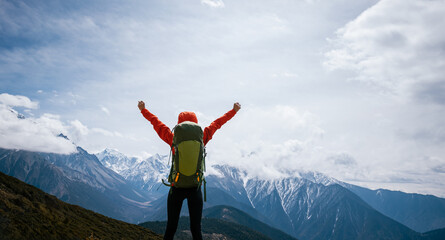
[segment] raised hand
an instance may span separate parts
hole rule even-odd
[[[241,109],[241,105],[237,102],[235,104],[234,102],[233,109],[233,110],[237,111],[236,112],[240,110]]]
[[[144,108],[145,110],[145,103],[143,101],[139,101],[138,104],[138,108],[142,111]]]

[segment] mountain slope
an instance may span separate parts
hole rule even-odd
[[[111,169],[126,179],[130,183],[137,188],[149,193],[152,197],[156,198],[160,197],[168,192],[168,188],[160,187],[161,181],[162,179],[166,179],[169,173],[170,169],[167,164],[169,160],[167,155],[162,156],[157,154],[146,159],[142,160],[132,157],[128,157],[116,150],[106,149],[96,155],[99,161],[105,166]]]
[[[113,171],[105,167],[98,161],[96,157],[79,148],[77,153],[67,155],[4,149],[0,149],[0,171],[8,175],[13,176],[27,183],[35,186],[50,194],[57,196],[60,199],[69,203],[79,205],[117,219],[133,222],[143,218],[143,209],[147,208],[147,202],[151,199],[147,193],[135,188],[122,177]]]
[[[417,233],[374,210],[362,200],[350,191],[338,185],[333,185],[322,188],[318,198],[314,200],[308,215],[305,208],[300,211],[292,211],[289,215],[295,214],[292,218],[296,233],[303,239],[344,239],[342,240],[353,239],[417,239]]]
[[[270,226],[255,219],[238,209],[228,206],[219,206],[212,207],[210,208],[204,209],[203,214],[204,217],[209,218],[220,219],[229,222],[231,222],[249,227],[249,228],[259,232],[275,240],[295,240],[297,239],[277,229],[270,227]]]
[[[408,228],[376,211],[355,194],[343,187],[328,179],[317,176],[313,178],[301,177],[291,177],[267,180],[255,178],[245,178],[242,186],[237,175],[233,173],[240,170],[228,167],[219,168],[220,174],[212,178],[213,187],[218,187],[218,182],[223,183],[219,188],[232,196],[238,196],[244,193],[238,190],[234,193],[228,186],[228,182],[232,181],[245,189],[245,193],[252,206],[261,214],[270,218],[272,222],[278,223],[279,229],[301,239],[416,239],[419,235]]]
[[[88,237],[93,233],[96,238],[103,239],[161,239],[163,238],[149,230],[138,226],[112,219],[74,205],[67,204],[48,194],[30,185],[26,184],[15,178],[0,173],[0,239],[84,239]]]
[[[443,229],[439,229],[427,232],[421,235],[423,236],[422,240],[441,240],[445,239],[445,228],[441,228]]]
[[[425,232],[445,227],[445,199],[429,195],[411,194],[395,191],[391,191],[382,189],[376,190],[372,190],[352,185],[346,185],[346,187],[362,198],[366,202],[375,209],[387,216],[405,225],[418,232]]]
[[[103,165],[108,168],[120,174],[123,171],[133,167],[134,166],[140,162],[140,160],[134,157],[128,157],[125,155],[114,149],[112,149],[106,148],[106,149],[99,153],[95,154],[95,155],[102,164]]]
[[[204,240],[211,240],[215,239],[228,240],[270,240],[270,238],[264,235],[245,226],[230,222],[218,219],[206,218],[202,218],[202,234]],[[179,221],[177,230],[175,236],[175,240],[187,240],[191,239],[189,217],[181,217]],[[154,230],[157,234],[162,234],[165,232],[166,222],[164,221],[161,222],[157,221],[155,222],[146,222],[138,225]]]

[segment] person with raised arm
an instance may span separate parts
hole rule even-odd
[[[205,199],[205,181],[203,173],[205,169],[205,146],[212,138],[215,132],[219,129],[237,113],[242,108],[238,102],[234,103],[233,108],[214,121],[207,127],[203,130],[198,124],[198,120],[194,112],[181,112],[178,117],[178,122],[173,131],[156,117],[154,114],[147,110],[143,101],[139,101],[138,106],[143,116],[152,124],[154,129],[160,138],[170,146],[172,151],[172,168],[168,180],[170,188],[167,200],[167,216],[168,218],[166,230],[164,236],[164,240],[173,240],[177,228],[183,201],[187,198],[190,220],[190,229],[194,240],[202,240],[201,223],[203,204],[203,197],[200,184],[204,183],[204,201]]]

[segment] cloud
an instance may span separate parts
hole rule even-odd
[[[75,139],[75,142],[81,142],[85,136],[89,136],[90,137],[94,134],[98,134],[107,137],[122,137],[124,136],[120,133],[116,131],[111,131],[101,128],[89,128],[82,123],[82,122],[78,120],[75,120],[70,122],[71,126],[71,137]]]
[[[116,131],[113,131],[115,132],[110,131],[100,128],[92,128],[91,130],[92,132],[102,134],[103,136],[112,137],[122,137],[124,136],[120,133]]]
[[[101,110],[109,116],[110,116],[110,112],[109,109],[103,106],[101,106]]]
[[[357,164],[356,160],[353,157],[346,153],[340,153],[328,157],[328,160],[333,162],[336,165],[352,166]]]
[[[314,170],[315,165],[326,158],[326,152],[321,146],[324,134],[324,130],[320,128],[317,116],[307,111],[304,111],[292,106],[281,105],[267,108],[246,107],[240,111],[237,115],[219,130],[208,145],[208,153],[209,162],[213,163],[233,165],[247,170],[249,174],[255,175],[263,175],[267,177],[278,177],[284,172],[289,172],[289,170]]]
[[[381,102],[371,111],[380,114],[389,120],[389,123],[374,129],[370,124],[368,129],[358,130],[352,136],[357,139],[367,134],[367,140],[369,147],[361,149],[361,145],[353,148],[357,141],[347,141],[344,146],[352,152],[357,161],[357,165],[336,165],[351,168],[346,174],[356,172],[357,176],[345,175],[347,179],[367,184],[372,187],[388,187],[392,189],[444,194],[440,183],[443,160],[425,156],[442,156],[444,152],[442,146],[445,139],[445,133],[443,125],[445,114],[445,77],[445,36],[442,32],[445,27],[445,1],[382,0],[336,31],[336,37],[328,40],[332,49],[326,52],[324,66],[330,70],[343,70],[352,71],[354,75],[351,80],[362,82],[361,86],[368,88],[369,98],[375,103]],[[351,125],[345,129],[351,131]],[[362,106],[371,109],[370,105]]]
[[[90,128],[77,119],[67,123],[61,120],[59,115],[44,113],[39,117],[33,117],[34,115],[30,109],[37,109],[39,105],[38,102],[32,101],[27,97],[18,95],[12,95],[5,93],[0,95],[0,147],[10,149],[19,149],[31,151],[45,152],[65,154],[76,152],[76,145],[71,142],[72,141],[81,145],[86,144],[84,141],[86,137],[101,140],[101,137],[113,137],[124,138],[124,135],[116,131],[111,131],[101,128]],[[25,111],[28,117],[26,117],[11,107],[25,107]],[[68,136],[69,140],[57,136],[61,133]]]
[[[414,86],[416,90],[416,94],[415,95],[418,101],[423,102],[431,102],[436,103],[440,105],[445,105],[445,81],[434,81],[436,82],[424,83],[419,83]]]
[[[31,109],[37,109],[39,105],[38,102],[34,102],[32,101],[28,98],[24,96],[16,95],[11,95],[7,93],[4,93],[0,94],[0,103],[1,103],[7,106],[14,107],[23,107]]]
[[[209,6],[213,8],[224,8],[225,6],[224,2],[221,0],[201,0],[201,4],[203,4]]]
[[[81,139],[89,133],[89,129],[78,120],[74,120],[70,122],[72,128],[71,135],[70,137],[76,142],[80,142]]]
[[[445,27],[445,1],[382,0],[372,7],[366,10],[358,17],[337,31],[335,39],[330,39],[333,49],[327,52],[324,64],[329,70],[340,69],[353,70],[358,74],[354,79],[366,82],[378,87],[385,91],[408,97],[416,96],[420,98],[443,104],[443,92],[437,91],[436,86],[443,88],[445,71],[445,36],[442,31]]]
[[[32,102],[29,98],[22,96],[18,96],[6,94],[1,94],[0,113],[0,147],[10,149],[19,149],[32,151],[58,153],[63,154],[68,154],[76,151],[76,146],[67,140],[58,136],[60,133],[67,134],[67,127],[60,121],[59,116],[50,114],[44,114],[38,118],[26,118],[10,107],[17,106],[31,108],[38,108],[38,102]]]
[[[440,173],[445,173],[445,164],[441,164],[443,165],[438,165],[431,169],[435,172]]]
[[[289,72],[285,72],[281,73],[278,73],[280,74],[275,73],[271,75],[274,78],[297,78],[302,77],[298,74]]]

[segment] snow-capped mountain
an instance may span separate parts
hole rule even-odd
[[[340,181],[320,173],[306,171],[287,173],[283,173],[283,177],[273,179],[250,176],[247,171],[225,165],[214,165],[212,173],[207,175],[207,201],[204,207],[209,207],[221,204],[233,206],[246,212],[258,219],[301,239],[354,239],[359,238],[380,239],[388,236],[392,239],[415,239],[417,233],[394,220],[402,221],[409,220],[408,224],[416,224],[416,220],[408,216],[421,216],[423,209],[430,209],[427,205],[428,201],[418,203],[419,207],[411,209],[396,205],[413,196],[403,193],[395,202],[394,198],[387,198],[390,203],[380,200],[380,205],[376,204],[375,198],[369,197],[369,192],[363,190],[359,191],[357,187]],[[151,203],[153,208],[146,213],[147,218],[142,220],[164,220],[166,211],[165,205],[167,188],[163,187],[156,192],[162,178],[166,178],[170,169],[168,156],[155,155],[142,161],[134,161],[115,151],[104,151],[102,155],[97,154],[100,160],[114,169],[118,169],[121,175],[136,186],[147,191],[159,199]],[[422,216],[422,222],[423,229],[430,227],[444,227],[441,223],[445,215],[445,210],[438,208],[439,212],[434,215]],[[393,205],[391,210],[383,208],[381,203]],[[396,218],[403,211],[403,218]],[[438,199],[440,205],[444,199]],[[126,167],[117,168],[117,165]]]
[[[225,165],[208,166],[212,174],[207,174],[207,201],[204,206],[209,207],[223,204],[240,209],[256,219],[272,226],[300,239],[418,239],[419,234],[405,226],[420,226],[419,229],[445,228],[445,199],[429,196],[409,194],[384,190],[376,191],[362,188],[339,181],[317,172],[288,172],[277,178],[270,178],[250,175],[248,171]],[[108,149],[96,155],[90,154],[78,146],[77,153],[67,155],[4,149],[0,149],[0,171],[20,179],[58,197],[62,200],[91,209],[111,217],[132,222],[138,222],[150,220],[164,220],[166,216],[166,199],[168,188],[163,186],[158,189],[163,178],[167,178],[170,169],[168,156],[155,155],[146,159],[129,158],[115,150]]]
[[[220,173],[206,177],[210,186],[219,189],[241,201],[248,201],[255,210],[270,220],[272,226],[277,228],[300,239],[381,239],[391,235],[390,239],[415,239],[417,234],[401,224],[383,215],[372,208],[352,192],[337,183],[341,182],[319,173],[309,172],[301,172],[294,176],[274,179],[249,178],[246,173],[235,168],[227,166],[214,166]]]
[[[163,156],[156,154],[146,159],[142,160],[135,157],[128,157],[116,150],[108,149],[104,150],[96,155],[101,163],[119,174],[136,187],[142,190],[149,192],[154,197],[159,197],[167,192],[168,188],[160,186],[162,179],[167,179],[170,169],[168,165],[169,159],[167,155]]]
[[[163,178],[166,180],[171,169],[167,166],[168,156],[161,156],[157,154],[145,160],[144,160],[137,164],[133,167],[121,172],[121,175],[136,186],[137,186],[144,190],[148,191],[153,194],[161,194],[167,192],[169,188],[165,188],[159,189]]]
[[[128,157],[117,150],[108,148],[106,148],[106,149],[99,153],[95,154],[99,161],[106,167],[112,170],[121,175],[122,175],[121,172],[131,168],[135,165],[141,161],[141,160],[135,157]]]
[[[114,218],[131,222],[137,222],[137,220],[143,218],[143,209],[146,209],[151,196],[145,192],[135,187],[121,176],[113,171],[103,166],[95,156],[78,147],[77,152],[69,155],[4,149],[0,148],[0,171],[37,187],[48,193],[52,194],[64,201],[84,207]]]

